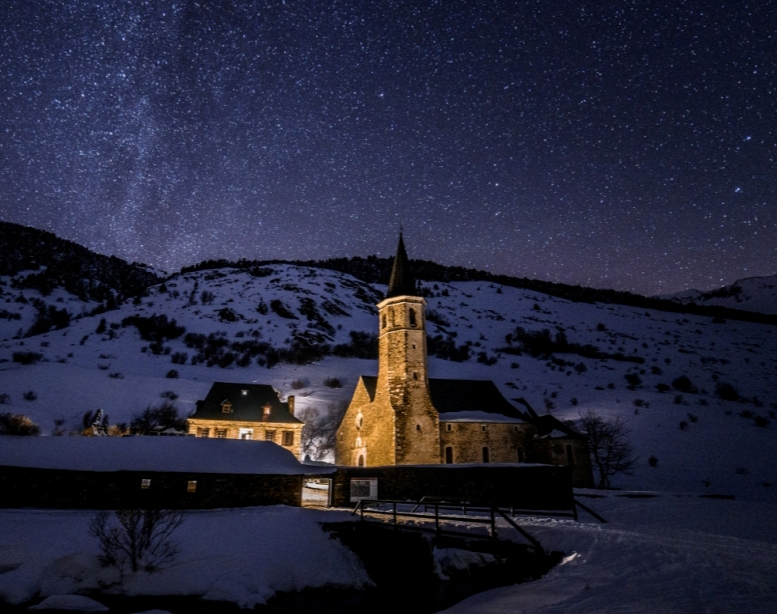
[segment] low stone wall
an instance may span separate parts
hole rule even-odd
[[[303,475],[269,475],[154,472],[142,471],[93,472],[1,466],[0,471],[0,508],[25,507],[75,509],[123,509],[146,508],[199,509],[283,504],[298,507],[301,503]],[[143,480],[151,480],[144,489]]]
[[[352,507],[350,484],[352,479],[377,478],[377,499],[418,500],[425,496],[462,500],[507,507],[540,510],[569,510],[573,508],[573,495],[571,473],[568,467],[537,465],[462,465],[355,467],[339,467],[332,477],[333,504],[338,507]]]

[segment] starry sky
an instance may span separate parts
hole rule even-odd
[[[506,274],[652,294],[717,287],[743,277],[777,274],[777,3],[773,0],[517,0],[445,1],[423,0],[265,0],[4,0],[0,5],[0,219],[46,229],[98,251],[172,271],[208,258],[307,259],[393,253],[401,224],[410,256]]]

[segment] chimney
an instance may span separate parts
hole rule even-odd
[[[295,396],[293,395],[289,395],[287,399],[288,408],[291,415],[293,416],[295,412]]]

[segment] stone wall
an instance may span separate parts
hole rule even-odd
[[[446,447],[452,447],[452,463],[485,463],[483,448],[488,448],[488,462],[495,463],[511,463],[524,461],[526,452],[524,440],[534,434],[534,426],[527,424],[499,423],[449,422],[440,423],[441,430],[441,454],[442,462],[446,464]]]
[[[115,472],[97,472],[11,467],[2,466],[0,470],[0,508],[30,507],[71,509],[105,509],[166,508],[201,509],[281,504],[297,506],[301,504],[303,475],[264,475],[119,471]],[[190,482],[197,482],[194,491],[190,493]],[[142,488],[143,480],[150,480],[147,488]]]
[[[341,465],[358,465],[360,455],[365,466],[394,464],[396,459],[395,450],[394,412],[387,403],[373,403],[363,382],[360,378],[351,401],[338,429],[335,452],[336,462]]]
[[[574,488],[590,488],[594,487],[592,468],[589,452],[585,439],[569,437],[538,439],[533,443],[530,460],[536,462],[567,466],[571,471]],[[571,447],[571,451],[567,451],[567,447]]]
[[[565,510],[572,509],[573,494],[570,472],[567,467],[506,465],[474,466],[439,465],[435,466],[403,466],[359,468],[355,467],[339,467],[333,477],[333,504],[338,507],[352,507],[356,504],[350,501],[350,479],[378,478],[378,499],[419,500],[424,496],[439,497],[524,509],[550,509]]]
[[[208,429],[208,437],[217,439],[217,430],[223,429],[227,431],[225,439],[240,439],[240,429],[253,429],[252,439],[259,441],[272,441],[293,453],[300,460],[303,423],[275,423],[220,420],[206,420],[189,418],[187,422],[189,433],[200,437],[198,429]],[[293,432],[293,443],[289,445],[283,445],[283,432]],[[267,431],[273,432],[273,438],[268,440]]]

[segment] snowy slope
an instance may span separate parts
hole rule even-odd
[[[706,292],[695,290],[690,290],[661,297],[683,303],[695,303],[701,305],[719,306],[768,314],[777,314],[777,275],[773,276],[745,278],[718,289]]]
[[[777,444],[777,393],[772,382],[777,371],[777,330],[773,326],[735,321],[714,324],[710,317],[688,316],[624,306],[577,303],[536,292],[480,282],[424,283],[429,312],[428,333],[437,343],[467,351],[470,357],[462,362],[430,358],[431,377],[492,379],[508,398],[524,397],[537,410],[575,421],[586,410],[624,418],[632,432],[631,440],[640,457],[634,477],[617,477],[617,486],[696,492],[731,493],[754,499],[775,500],[777,473],[771,452]],[[312,406],[323,412],[349,399],[359,374],[376,375],[378,361],[329,355],[310,364],[289,364],[281,354],[295,348],[307,351],[350,343],[350,332],[377,333],[376,304],[383,290],[334,271],[280,264],[254,270],[216,269],[177,275],[152,288],[143,300],[126,302],[113,312],[73,320],[66,328],[28,338],[0,341],[0,392],[10,399],[0,410],[30,415],[48,434],[58,417],[68,430],[78,430],[84,411],[102,408],[114,423],[127,422],[144,408],[161,402],[160,394],[173,391],[178,408],[191,413],[196,400],[204,398],[213,381],[271,383],[283,397],[296,394],[298,413]],[[532,356],[522,344],[519,327],[534,333],[547,329],[553,339],[562,328],[568,345],[550,356]],[[185,327],[185,333],[155,341],[141,338],[138,327],[124,319],[153,317]],[[15,352],[39,352],[41,360],[31,365],[12,361]],[[724,400],[714,393],[724,383],[735,389],[739,400]],[[672,383],[682,375],[691,382],[684,390],[672,390]],[[323,382],[336,377],[344,386],[334,389]],[[179,374],[177,379],[165,377],[173,368]],[[658,460],[655,467],[647,462],[652,455]],[[595,353],[579,349],[594,345]],[[23,398],[33,390],[35,400]]]

